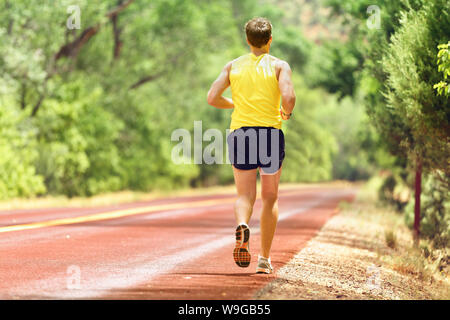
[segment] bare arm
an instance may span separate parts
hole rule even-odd
[[[230,86],[229,74],[231,67],[231,62],[229,62],[223,69],[218,78],[212,84],[207,96],[207,101],[210,105],[220,109],[231,109],[235,107],[231,99],[222,96],[223,92]]]
[[[283,120],[286,120],[290,118],[290,116],[285,116],[283,113],[287,114],[291,114],[295,106],[296,97],[292,81],[292,72],[288,63],[284,61],[279,62],[280,69],[278,82],[282,100],[282,116]]]

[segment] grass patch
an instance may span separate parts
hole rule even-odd
[[[428,240],[422,239],[418,247],[414,244],[412,231],[406,226],[404,216],[393,209],[384,205],[378,201],[377,191],[380,184],[380,178],[374,178],[361,188],[353,203],[340,203],[341,214],[348,215],[360,221],[362,228],[367,228],[367,241],[371,242],[381,264],[385,267],[401,274],[423,282],[422,286],[428,286],[434,283],[432,296],[436,299],[450,299],[450,283],[449,276],[450,252],[449,248],[439,249],[434,249]]]
[[[395,232],[392,230],[385,230],[385,233],[384,233],[386,245],[390,248],[395,249],[397,244],[397,238]]]

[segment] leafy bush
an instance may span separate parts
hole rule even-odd
[[[4,199],[16,197],[28,197],[44,193],[46,189],[43,182],[43,177],[35,172],[34,161],[37,156],[34,140],[34,133],[29,123],[20,116],[20,111],[6,104],[0,103],[0,199]]]
[[[115,142],[123,123],[99,105],[99,97],[102,91],[97,89],[89,93],[81,81],[76,81],[61,87],[53,99],[47,99],[44,103],[41,111],[34,120],[38,133],[37,137],[39,156],[36,163],[37,170],[43,177],[50,193],[62,193],[69,196],[82,195],[90,195],[101,192],[119,190],[122,185],[119,178],[119,156]]]

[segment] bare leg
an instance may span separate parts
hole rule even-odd
[[[278,197],[278,191],[279,181],[281,174],[281,168],[274,175],[261,174],[261,194],[263,207],[262,210],[260,225],[261,231],[261,256],[268,258],[270,257],[270,250],[278,219],[278,205],[277,201]]]
[[[253,207],[256,197],[256,185],[257,169],[251,170],[244,170],[236,169],[233,165],[234,178],[238,197],[235,203],[235,207],[234,208],[236,221],[238,225],[242,223],[248,224],[253,211]]]

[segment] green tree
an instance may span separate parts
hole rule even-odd
[[[450,113],[450,105],[447,97],[437,96],[432,86],[439,81],[440,76],[436,66],[437,46],[448,38],[450,34],[450,13],[447,1],[441,0],[436,0],[426,4],[419,11],[411,10],[402,14],[401,26],[392,37],[390,46],[383,59],[383,68],[388,76],[386,97],[388,102],[387,107],[402,120],[402,126],[408,129],[410,134],[402,137],[401,144],[415,168],[416,173],[415,184],[415,235],[419,236],[421,182],[422,170],[429,171],[438,170],[450,174]]]
[[[186,185],[198,175],[199,167],[194,165],[183,167],[174,165],[171,160],[170,132],[179,127],[192,128],[193,120],[208,119],[211,115],[204,100],[204,89],[212,79],[210,66],[205,61],[217,66],[231,57],[239,45],[231,4],[218,1],[160,0],[149,2],[126,0],[90,1],[9,1],[0,2],[0,87],[9,99],[6,107],[19,113],[29,123],[34,154],[31,164],[44,179],[48,192],[72,195],[88,195],[125,188],[148,190],[157,187],[170,187]],[[81,12],[81,28],[70,30],[66,27],[68,5],[78,5]],[[226,122],[224,117],[218,122],[224,127]],[[20,136],[26,133],[19,129]]]

